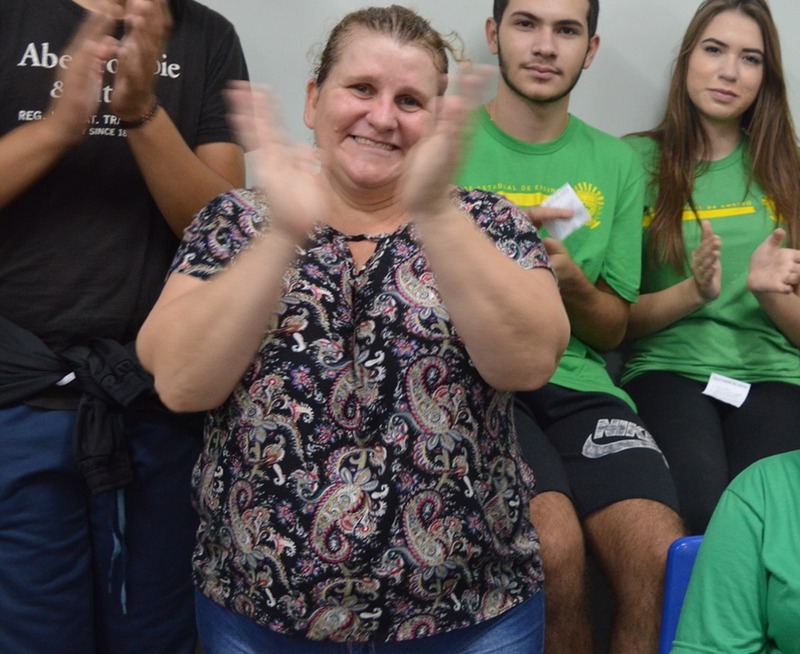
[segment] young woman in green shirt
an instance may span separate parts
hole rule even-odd
[[[800,296],[800,253],[796,250],[800,233],[800,159],[786,95],[778,35],[770,10],[764,0],[707,0],[700,5],[685,34],[672,79],[665,118],[656,129],[629,138],[651,175],[644,229],[644,254],[641,295],[631,312],[627,337],[635,341],[622,382],[669,462],[678,490],[682,512],[692,533],[702,533],[719,498],[731,478],[757,459],[800,447]]]

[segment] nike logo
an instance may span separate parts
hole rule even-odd
[[[640,425],[625,420],[615,419],[600,419],[597,424],[594,433],[589,436],[583,446],[582,453],[585,457],[595,459],[633,448],[646,448],[654,450],[663,456],[654,439],[649,432]]]

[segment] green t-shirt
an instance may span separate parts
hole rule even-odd
[[[483,106],[476,113],[474,130],[455,183],[470,189],[479,188],[499,193],[522,207],[536,206],[568,181],[591,214],[590,221],[563,240],[571,256],[593,284],[601,277],[626,301],[635,302],[638,296],[641,259],[641,225],[644,203],[644,176],[643,169],[628,145],[571,115],[565,131],[555,140],[541,144],[532,144],[512,138],[494,124]],[[606,370],[604,360],[597,352],[573,336],[551,382],[573,390],[610,393],[633,405],[629,397],[613,383]]]
[[[753,252],[778,225],[771,202],[756,183],[748,184],[743,143],[736,150],[724,159],[714,162],[696,179],[693,196],[700,219],[709,220],[714,232],[721,237],[722,284],[719,298],[661,330],[635,342],[623,376],[623,383],[647,371],[671,371],[705,383],[713,372],[745,382],[779,381],[800,385],[800,351],[785,338],[746,287],[750,258]],[[691,273],[679,274],[666,264],[655,264],[647,258],[647,217],[644,232],[644,261],[642,271],[642,293],[655,292],[669,287],[688,277]],[[687,208],[683,217],[683,231],[687,252],[691,253],[699,245],[701,230],[693,212]],[[649,138],[633,137],[628,141],[640,155],[646,168],[654,166],[658,152],[657,143]],[[648,205],[653,207],[655,200],[654,189],[648,191]]]
[[[708,654],[800,654],[800,504],[800,450],[759,460],[735,478],[724,493],[711,519],[697,558],[684,603],[672,650],[673,654],[703,653]]]

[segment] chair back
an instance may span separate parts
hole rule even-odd
[[[699,547],[702,541],[703,536],[688,536],[680,538],[673,542],[668,551],[665,576],[665,583],[659,646],[659,654],[669,654],[675,635],[685,595]]]

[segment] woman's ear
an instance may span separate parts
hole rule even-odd
[[[310,129],[314,130],[315,124],[316,110],[319,97],[319,89],[315,81],[313,79],[308,81],[306,88],[306,97],[303,116],[305,125]]]

